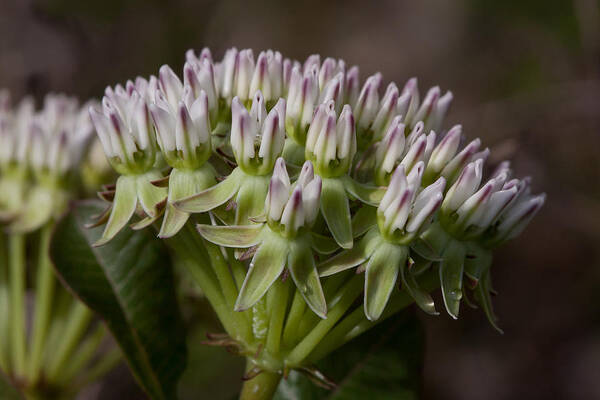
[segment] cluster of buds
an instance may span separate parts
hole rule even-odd
[[[492,321],[489,297],[489,273],[492,249],[520,233],[544,202],[544,195],[530,195],[529,180],[510,179],[509,165],[503,162],[482,186],[484,165],[489,153],[477,138],[461,148],[463,137],[461,125],[446,129],[443,123],[453,97],[450,91],[443,95],[437,86],[429,90],[422,101],[414,77],[401,90],[392,81],[380,99],[381,73],[368,77],[361,87],[356,66],[347,70],[345,61],[311,56],[303,63],[281,57],[280,52],[262,51],[255,62],[252,50],[228,49],[222,61],[214,63],[211,53],[205,49],[198,55],[188,51],[182,81],[169,67],[162,67],[158,77],[107,90],[102,112],[90,111],[111,164],[120,174],[115,190],[102,196],[112,199],[112,209],[103,219],[109,221],[100,244],[110,240],[137,211],[141,218],[132,226],[142,229],[164,214],[159,237],[176,235],[192,216],[202,237],[213,244],[234,249],[232,263],[246,262],[243,280],[239,280],[233,310],[256,310],[269,290],[282,291],[282,281],[291,274],[297,295],[319,318],[330,318],[327,311],[337,303],[336,290],[342,290],[346,308],[354,304],[350,289],[340,289],[350,267],[364,273],[364,314],[369,321],[381,319],[401,277],[402,288],[425,312],[437,314],[430,293],[419,284],[425,272],[435,271],[448,313],[456,318],[464,291],[463,276]],[[302,364],[305,348],[292,350],[285,362],[294,367]],[[303,307],[295,299],[290,311],[295,328]],[[290,346],[298,343],[288,337]]]
[[[87,105],[80,107],[77,100],[60,94],[50,94],[45,97],[43,107],[36,111],[32,100],[26,97],[13,109],[10,104],[9,92],[3,91],[0,95],[0,216],[4,221],[9,221],[11,230],[31,231],[37,229],[50,219],[63,211],[70,192],[81,177],[78,169],[93,137],[93,126],[87,113]]]

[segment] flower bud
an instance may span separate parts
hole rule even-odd
[[[336,123],[336,115],[333,101],[329,101],[328,103],[322,104],[318,107],[310,127],[307,134],[306,145],[306,158],[312,160],[315,164],[315,168],[320,175],[327,177],[333,177],[345,174],[349,169],[356,150],[356,139],[354,119],[351,109],[349,105],[345,105]]]
[[[274,101],[283,95],[283,74],[282,57],[280,53],[269,50],[265,52],[261,52],[258,57],[250,85],[250,93],[255,93],[260,90],[267,102]]]
[[[378,92],[382,79],[381,73],[377,73],[377,74],[370,76],[366,81],[361,91],[354,110],[358,127],[365,130],[368,129],[377,114],[379,106],[379,96]]]
[[[302,74],[296,65],[291,72],[290,84],[288,92],[285,124],[288,135],[298,143],[304,145],[308,126],[311,122],[314,110],[317,104],[319,93],[317,72],[314,68]]]
[[[272,171],[275,161],[282,152],[285,138],[285,130],[283,122],[285,118],[285,99],[280,99],[267,116],[263,97],[261,92],[257,92],[254,98],[250,114],[236,96],[231,103],[232,114],[231,145],[238,165],[248,173],[263,175]]]

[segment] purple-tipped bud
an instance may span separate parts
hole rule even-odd
[[[358,126],[363,129],[367,129],[373,121],[378,111],[379,105],[379,86],[381,85],[382,77],[380,73],[370,76],[366,81],[361,91],[354,110],[355,110],[356,118]]]
[[[452,186],[446,195],[441,209],[448,213],[454,212],[470,197],[475,193],[481,182],[482,177],[483,161],[478,159],[477,161],[469,163],[463,170],[456,182]]]

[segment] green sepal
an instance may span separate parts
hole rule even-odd
[[[472,242],[468,242],[466,246],[467,248],[467,256],[465,259],[465,273],[474,283],[473,287],[476,287],[486,271],[491,267],[492,261],[492,255],[490,251],[485,249],[476,243]]]
[[[319,265],[319,272],[321,277],[333,275],[334,274],[354,267],[366,261],[383,241],[376,228],[370,230],[352,249],[346,250],[325,261]]]
[[[357,199],[363,203],[373,206],[378,206],[386,191],[386,187],[380,187],[363,184],[356,181],[347,175],[345,175],[340,178],[343,182],[347,192]]]
[[[295,140],[288,136],[285,141],[283,150],[282,155],[288,165],[300,166],[304,163],[305,159],[305,148],[297,143]]]
[[[329,237],[312,232],[310,234],[311,246],[317,253],[327,255],[332,253],[339,249],[337,242]]]
[[[424,240],[417,238],[410,243],[410,248],[419,256],[426,260],[431,261],[437,262],[442,260],[442,258],[438,252]]]
[[[361,236],[374,226],[377,224],[377,208],[366,205],[358,210],[352,220],[352,229],[354,238]]]
[[[321,318],[325,319],[327,315],[327,304],[316,267],[313,254],[308,244],[303,242],[296,240],[291,243],[288,258],[288,269],[297,288],[307,304],[313,312]]]
[[[497,330],[500,334],[504,333],[502,329],[498,326],[497,322],[497,318],[494,313],[491,298],[491,276],[489,270],[484,272],[479,284],[475,287],[475,298],[481,306],[484,311],[488,320],[495,330]]]
[[[110,216],[103,232],[102,237],[93,244],[94,248],[100,246],[110,241],[128,222],[136,210],[137,204],[136,176],[122,175],[118,177],[116,184],[116,191]]]
[[[198,224],[197,229],[201,236],[208,241],[221,246],[235,248],[248,248],[259,244],[263,240],[262,236],[264,225],[251,225],[229,226],[223,226]]]
[[[420,238],[426,246],[426,248],[418,249],[426,253],[428,253],[429,257],[440,258],[444,252],[445,248],[451,240],[451,238],[442,227],[438,221],[437,221],[432,224],[421,234]],[[418,241],[417,242],[416,246],[419,246]]]
[[[258,176],[246,175],[242,181],[235,200],[236,203],[234,225],[244,225],[254,223],[249,219],[264,213],[265,205],[265,200],[267,195],[269,184],[269,176]]]
[[[157,205],[162,202],[167,196],[167,189],[165,188],[158,187],[152,184],[152,181],[162,178],[162,174],[158,171],[153,170],[141,175],[137,175],[135,183],[137,193],[137,197],[142,208],[147,215],[151,217],[156,217],[159,212]]]
[[[464,244],[455,240],[451,240],[448,244],[443,256],[439,269],[441,288],[446,309],[448,313],[452,318],[457,319],[459,314],[460,302],[462,297],[463,277],[464,263],[466,251]]]
[[[251,307],[260,300],[271,286],[275,280],[279,278],[285,267],[289,250],[288,241],[274,234],[267,237],[260,245],[251,262],[234,307],[235,311],[242,311]]]
[[[400,246],[389,243],[382,243],[369,259],[366,268],[364,289],[365,293],[364,298],[364,311],[367,318],[371,321],[377,320],[382,314],[396,284],[399,267],[407,262],[409,250],[406,246]]]
[[[409,263],[404,262],[400,264],[400,270],[403,289],[405,289],[413,299],[418,306],[425,312],[432,315],[439,315],[435,308],[435,304],[429,293],[420,288],[415,278],[415,275],[411,269],[415,266],[411,264],[411,268],[408,268]]]
[[[191,213],[202,213],[213,209],[225,203],[235,195],[239,188],[244,175],[240,168],[235,168],[227,178],[218,184],[191,196],[185,198],[175,202],[174,206],[181,211]]]
[[[337,243],[344,249],[348,249],[352,248],[353,244],[351,217],[348,198],[342,181],[335,179],[323,178],[322,183],[322,189],[320,202],[321,206],[321,211],[324,217],[328,227]]]
[[[196,170],[185,170],[173,169],[170,174],[169,182],[167,203],[163,220],[158,236],[161,238],[166,238],[171,237],[177,233],[182,228],[189,217],[189,213],[184,212],[177,209],[173,206],[174,202],[200,192],[215,184],[214,170],[207,164]]]

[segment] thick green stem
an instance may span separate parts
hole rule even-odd
[[[52,300],[54,289],[54,276],[49,255],[49,246],[52,228],[52,225],[48,224],[41,229],[40,235],[38,261],[38,267],[36,285],[35,312],[32,339],[32,344],[28,367],[29,369],[28,377],[31,383],[35,384],[38,380],[42,364],[45,340],[46,340],[51,312]]]
[[[333,329],[327,334],[310,355],[310,362],[316,362],[351,340],[414,302],[414,301],[404,289],[392,297],[384,312],[378,320],[374,321],[369,321],[365,316],[363,306],[359,307],[347,316]],[[440,286],[438,275],[436,269],[432,268],[421,276],[418,282],[422,288],[427,291],[434,290]]]
[[[26,344],[25,307],[24,303],[25,297],[25,281],[26,277],[25,262],[25,239],[24,234],[14,233],[9,236],[9,255],[11,304],[11,327],[12,339],[11,343],[12,351],[12,360],[15,374],[18,376],[24,376],[26,365]]]
[[[102,324],[98,324],[93,333],[89,335],[79,347],[77,351],[69,361],[69,363],[61,373],[58,379],[60,384],[67,383],[76,377],[83,370],[88,366],[88,364],[96,354],[96,353],[107,333],[106,329]]]
[[[362,277],[358,276],[354,276],[343,288],[339,295],[339,299],[329,311],[326,319],[320,321],[315,327],[292,351],[288,356],[286,361],[289,366],[297,366],[310,354],[323,338],[346,312],[362,289]]]
[[[240,400],[271,400],[279,384],[282,377],[281,374],[264,370],[260,374],[244,382],[240,395]],[[248,368],[252,369],[252,364],[249,361]]]
[[[273,285],[268,293],[269,301],[270,305],[271,303],[269,325],[266,344],[267,351],[273,356],[279,354],[280,349],[281,337],[287,309],[288,298],[290,291],[290,279],[283,282],[279,278]]]

